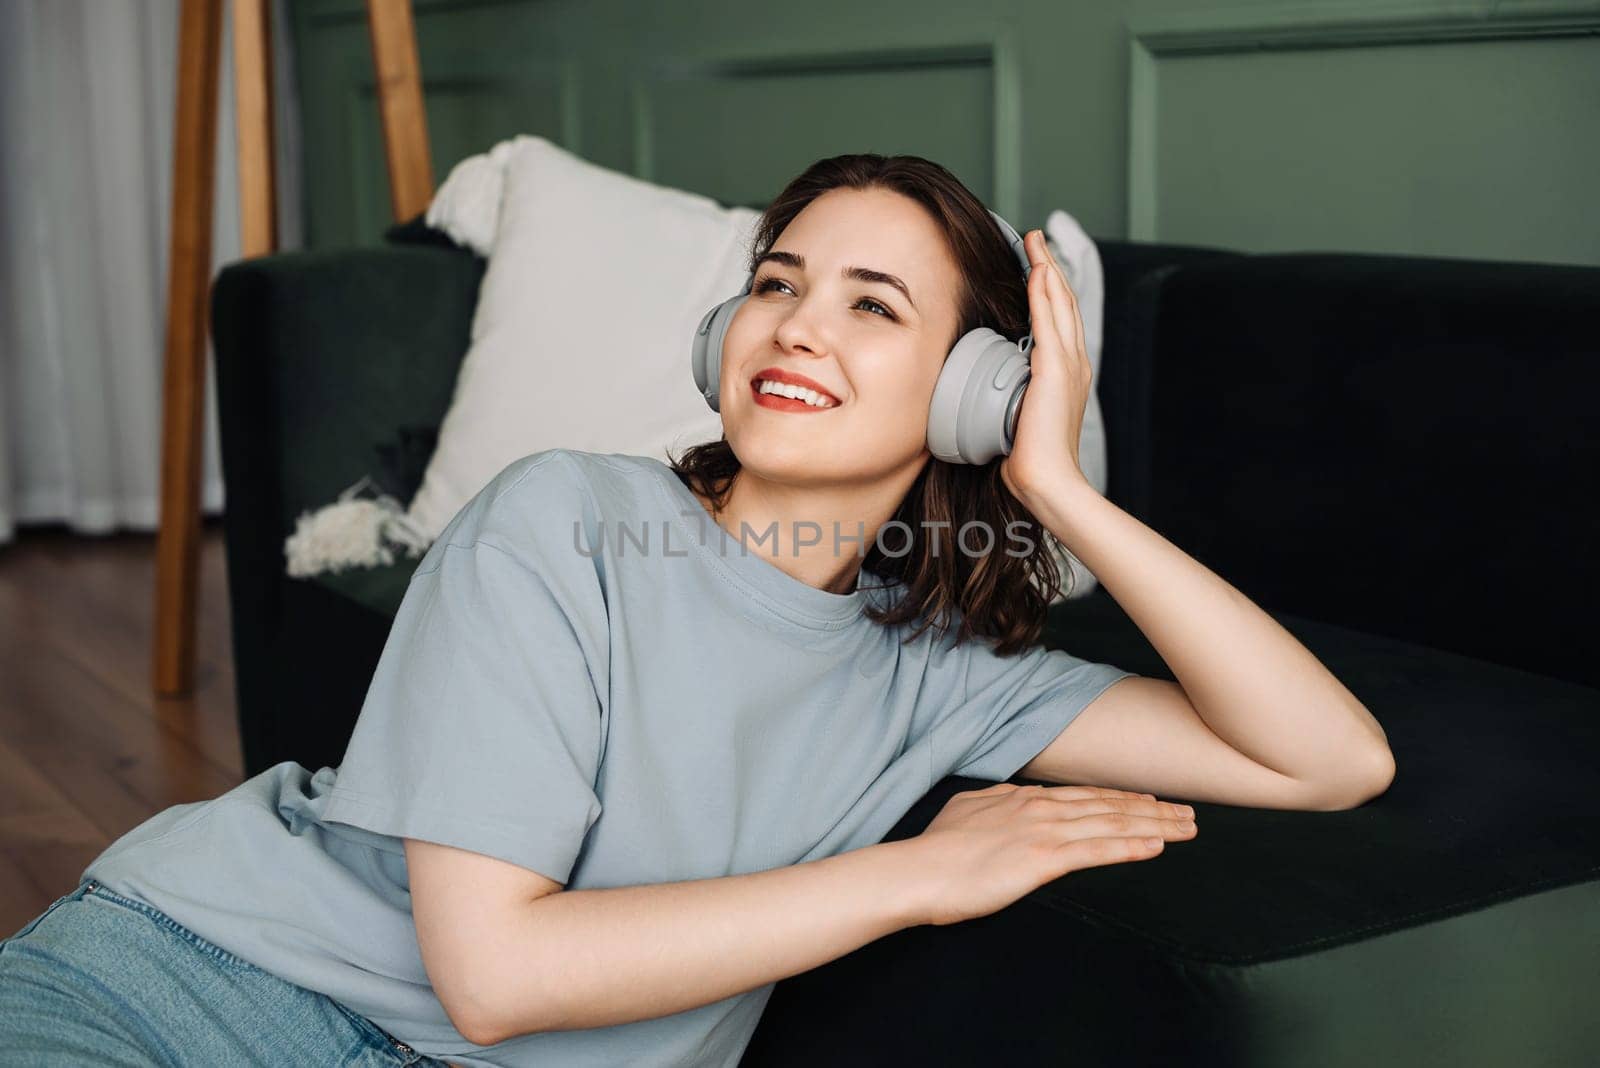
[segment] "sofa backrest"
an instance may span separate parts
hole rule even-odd
[[[1594,495],[1600,455],[1594,408],[1600,393],[1600,268],[1353,254],[1247,254],[1102,241],[1107,283],[1106,337],[1099,390],[1108,430],[1110,497],[1263,606],[1599,686],[1600,662],[1588,655],[1593,600],[1600,589],[1600,514]]]

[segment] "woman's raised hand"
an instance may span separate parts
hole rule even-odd
[[[1030,493],[1039,493],[1071,479],[1087,482],[1077,456],[1092,378],[1078,305],[1061,269],[1049,253],[1042,230],[1028,231],[1023,242],[1032,264],[1028,286],[1033,345],[1029,357],[1032,373],[1019,413],[1012,450],[1000,463],[1001,477],[1012,494],[1026,505]]]
[[[908,841],[914,869],[908,876],[918,885],[921,921],[939,926],[991,914],[1056,878],[1084,868],[1152,858],[1162,852],[1165,842],[1192,839],[1197,832],[1190,807],[1155,800],[1147,795],[1097,787],[997,784],[986,789],[956,793],[920,835]]]

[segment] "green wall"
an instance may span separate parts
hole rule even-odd
[[[540,134],[599,164],[732,203],[760,206],[812,159],[847,151],[911,152],[941,161],[1019,228],[1038,226],[1055,207],[1072,212],[1092,235],[1270,251],[1367,251],[1600,265],[1600,0],[1510,0],[1207,4],[1192,0],[1001,0],[989,4],[896,0],[759,5],[726,0],[414,0],[437,183],[454,162],[517,133]],[[295,0],[293,19],[304,139],[306,238],[312,248],[376,241],[390,218],[362,0]]]

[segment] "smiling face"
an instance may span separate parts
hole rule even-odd
[[[756,270],[753,290],[735,314],[724,340],[720,406],[725,434],[741,465],[764,478],[793,485],[864,483],[915,474],[929,457],[925,436],[931,397],[958,324],[959,268],[938,226],[923,207],[906,196],[884,189],[833,189],[812,201],[785,228]],[[819,391],[821,406],[760,391],[763,376]]]

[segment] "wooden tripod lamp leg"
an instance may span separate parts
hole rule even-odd
[[[165,355],[161,479],[161,516],[157,547],[154,665],[154,690],[161,696],[184,696],[193,689],[205,372],[222,0],[181,0]],[[433,185],[414,21],[409,0],[367,0],[394,214],[401,222],[424,211],[432,197]],[[234,34],[242,246],[244,257],[266,254],[276,250],[276,201],[273,165],[270,16],[267,0],[234,0]]]
[[[433,180],[416,35],[410,0],[368,0],[368,13],[394,220],[403,222],[425,211],[433,195]]]
[[[269,254],[277,250],[277,215],[274,164],[274,121],[270,0],[234,0],[233,12],[236,119],[241,225],[241,254],[246,258]]]
[[[183,0],[180,17],[164,371],[160,527],[157,541],[154,670],[155,693],[168,696],[187,694],[192,687],[199,539],[199,502],[203,425],[207,295],[210,266],[221,15],[221,0]]]
[[[181,13],[163,416],[161,525],[157,549],[156,640],[154,654],[155,691],[162,696],[182,696],[192,691],[199,546],[200,484],[203,452],[205,368],[222,0],[184,0]],[[242,249],[244,257],[268,254],[276,250],[276,228],[270,16],[267,0],[235,0],[233,12],[236,108]]]

